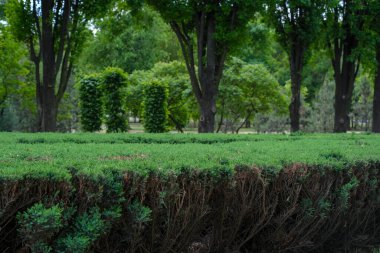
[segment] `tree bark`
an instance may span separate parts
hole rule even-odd
[[[352,41],[351,43],[347,43],[344,47],[343,51],[338,54],[343,56],[341,57],[336,57],[333,62],[334,68],[334,77],[336,86],[335,93],[335,105],[334,132],[339,133],[343,133],[348,131],[350,127],[350,119],[349,115],[351,108],[353,91],[354,89],[354,84],[358,71],[359,64],[353,61],[348,59],[351,55],[352,49],[354,48],[353,44],[356,42]],[[342,64],[340,63],[342,60]]]
[[[336,37],[334,40],[334,45],[329,47],[333,49],[333,54],[332,63],[334,71],[334,77],[336,86],[335,93],[335,103],[334,132],[339,133],[346,133],[350,128],[350,119],[349,115],[351,108],[355,80],[360,66],[359,62],[360,58],[359,56],[353,56],[354,49],[358,47],[359,44],[357,32],[352,31],[352,29],[349,18],[354,14],[350,4],[351,2],[345,1],[345,12],[343,16],[342,26],[345,34],[343,38]],[[338,25],[339,21],[339,11],[335,9],[335,24]],[[362,23],[358,21],[358,29],[361,29]],[[360,12],[355,14],[359,16]],[[336,28],[338,33],[339,28]]]
[[[201,133],[213,133],[214,131],[215,124],[216,104],[216,96],[212,93],[209,100],[205,99],[201,99],[200,110],[201,113],[200,120],[198,127],[198,132]]]
[[[53,10],[54,5],[54,1],[42,1],[42,40],[41,49],[43,69],[43,87],[42,94],[43,98],[41,114],[41,124],[40,129],[44,132],[52,132],[56,131],[56,121],[57,115],[55,89],[55,58],[54,49],[53,26],[51,20],[52,19],[51,15]]]
[[[292,95],[291,102],[289,108],[291,124],[291,132],[296,132],[300,130],[300,118],[301,96],[301,92],[302,72],[304,64],[304,55],[306,46],[304,45],[299,40],[292,44],[289,60],[290,60],[291,76],[291,89]]]
[[[374,90],[373,110],[372,130],[375,133],[380,133],[380,44],[378,44],[377,47],[376,53],[377,65],[377,69],[375,81]]]

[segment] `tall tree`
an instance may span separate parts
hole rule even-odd
[[[253,16],[259,5],[259,0],[209,0],[203,1],[195,0],[183,1],[161,0],[146,0],[147,3],[155,8],[170,25],[179,40],[190,78],[193,92],[197,100],[200,111],[200,120],[198,130],[201,133],[205,133],[214,132],[215,123],[216,105],[219,84],[223,73],[224,64],[228,54],[236,44],[242,40],[242,35],[246,28],[247,23]],[[129,0],[130,3],[143,2],[141,1]]]
[[[379,27],[380,21],[380,2],[376,0],[371,0],[369,5],[370,15],[370,29],[371,29],[374,41],[375,49],[375,73],[374,95],[373,104],[373,112],[372,131],[376,133],[380,133],[380,25]]]
[[[366,12],[366,5],[365,0],[344,0],[340,1],[336,1],[336,4],[327,9],[326,15],[327,19],[327,44],[331,55],[331,59],[334,72],[335,88],[335,105],[334,132],[345,132],[349,129],[350,121],[349,115],[351,108],[354,85],[359,69],[361,56],[360,51],[360,41],[363,34],[363,28]]]
[[[300,130],[300,117],[302,72],[304,67],[305,55],[310,45],[318,34],[322,18],[321,16],[324,4],[322,0],[311,0],[307,1],[303,0],[271,0],[268,4],[269,7],[267,12],[271,23],[275,26],[280,44],[284,47],[288,54],[290,66],[292,99],[289,108],[291,123],[291,131],[295,132]]]
[[[48,1],[38,0],[9,0],[6,11],[8,20],[14,33],[18,39],[24,41],[28,46],[31,59],[35,66],[36,96],[39,119],[39,131],[56,131],[56,127],[58,108],[65,92],[72,72],[75,59],[79,52],[84,41],[84,34],[86,25],[89,20],[105,11],[112,0],[52,0]]]

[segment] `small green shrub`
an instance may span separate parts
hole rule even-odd
[[[359,183],[359,180],[355,177],[353,177],[350,182],[342,186],[339,192],[339,195],[343,209],[347,209],[349,204],[350,196],[350,192],[357,187],[358,187]]]
[[[53,252],[52,248],[50,246],[43,242],[39,241],[38,241],[32,245],[31,248],[32,252],[35,253],[48,253]]]
[[[100,82],[98,76],[89,76],[82,79],[80,83],[79,94],[80,92],[80,101],[81,121],[82,127],[84,131],[89,132],[93,132],[101,130],[102,118],[103,114],[102,109],[102,93],[100,87]]]
[[[128,208],[134,218],[134,222],[139,223],[147,223],[150,221],[151,221],[152,210],[150,208],[143,205],[139,202],[138,201],[134,201]]]
[[[94,241],[102,235],[104,230],[106,226],[105,222],[102,219],[99,209],[95,208],[89,213],[85,213],[76,220],[75,227],[76,233],[89,238],[92,243]]]
[[[145,131],[149,133],[160,133],[167,132],[168,120],[168,87],[165,85],[157,81],[155,81],[145,86],[144,90],[143,111],[143,123]]]
[[[89,249],[93,244],[96,241],[104,234],[108,231],[106,222],[102,218],[101,211],[97,208],[93,208],[89,211],[79,216],[75,219],[73,228],[71,233],[68,234],[64,237],[58,241],[58,249],[63,252],[70,253],[83,253],[88,252]]]
[[[126,85],[126,75],[121,69],[115,68],[107,68],[103,75],[103,87],[106,118],[105,122],[107,127],[107,132],[124,132],[128,131],[128,116],[124,106],[125,104],[123,92],[123,89]]]
[[[55,234],[59,231],[62,226],[62,209],[57,206],[53,206],[49,208],[45,208],[43,204],[39,203],[33,206],[26,211],[18,215],[17,218],[19,225],[19,233],[24,243],[28,245],[32,250],[32,252],[39,252],[44,253],[51,252],[52,250],[48,243]]]
[[[61,249],[60,252],[71,253],[84,253],[88,251],[88,248],[91,242],[90,241],[88,237],[84,236],[73,235],[69,235],[59,241],[58,246],[59,244],[58,248]]]

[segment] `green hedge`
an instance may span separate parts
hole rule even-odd
[[[149,133],[163,133],[168,131],[168,87],[165,85],[157,81],[153,81],[152,83],[146,84],[144,88],[143,107],[143,123],[145,131]]]
[[[257,135],[245,136],[221,135],[135,135],[124,140],[141,141],[137,143],[118,142],[122,138],[127,138],[124,134],[101,135],[82,134],[78,135],[60,134],[0,134],[0,252],[13,252],[30,247],[36,252],[250,252],[353,252],[357,249],[380,247],[380,135]]]
[[[115,68],[107,68],[103,74],[103,85],[104,101],[105,108],[106,118],[105,122],[107,127],[107,132],[124,132],[128,131],[128,116],[125,108],[125,104],[123,90],[122,88],[126,86],[126,74],[121,69]]]
[[[80,82],[80,86],[79,90],[80,94],[80,104],[81,120],[82,130],[89,132],[93,132],[101,130],[102,120],[103,115],[102,106],[102,93],[100,87],[100,81],[98,76],[90,76],[83,78]]]

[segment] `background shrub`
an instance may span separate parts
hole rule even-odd
[[[80,83],[80,89],[79,87],[80,95],[80,105],[81,119],[82,129],[87,132],[93,132],[101,130],[102,118],[103,114],[102,109],[102,93],[100,89],[100,82],[98,76],[89,76],[82,79]]]
[[[107,68],[103,75],[103,87],[106,118],[105,122],[107,127],[107,132],[126,132],[128,129],[128,118],[127,113],[124,106],[125,104],[123,92],[122,88],[126,86],[126,74],[121,69],[115,68]]]
[[[143,123],[145,131],[149,133],[161,133],[167,131],[168,117],[168,87],[165,85],[157,81],[147,84],[144,88],[143,113]]]

